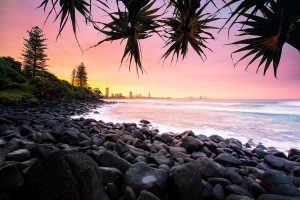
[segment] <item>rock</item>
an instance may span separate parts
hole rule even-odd
[[[170,135],[171,134],[165,133],[160,134],[162,135],[156,135],[155,138],[154,136],[152,140],[156,140],[162,142],[166,144],[170,143],[174,140],[173,139]]]
[[[296,162],[287,160],[285,160],[284,167],[285,170],[289,172],[293,171],[295,168],[299,168],[300,166],[300,162]]]
[[[195,151],[191,154],[191,158],[196,159],[200,158],[201,157],[206,157],[208,156],[204,153],[200,151]]]
[[[242,162],[237,158],[231,154],[226,153],[222,153],[218,155],[215,159],[215,161],[219,163],[224,165],[237,166],[242,165]]]
[[[289,158],[295,156],[300,156],[300,150],[293,148],[288,151],[288,156]]]
[[[228,177],[231,181],[233,183],[237,185],[240,185],[243,181],[243,177],[238,173],[236,168],[226,168],[225,173],[226,177]]]
[[[151,193],[145,190],[141,191],[141,192],[137,200],[160,200],[158,197]]]
[[[226,190],[229,192],[227,193],[240,195],[244,196],[247,196],[251,198],[254,198],[252,194],[246,189],[237,185],[230,185],[226,187]]]
[[[254,148],[252,151],[252,153],[256,153],[260,158],[264,158],[267,154],[263,149],[259,148]]]
[[[80,134],[79,130],[78,130],[75,128],[67,128],[69,129],[65,130],[61,138],[61,141],[67,144],[71,145],[75,145],[79,143],[80,141],[79,134]]]
[[[122,172],[123,173],[127,172],[126,171],[131,165],[128,161],[118,156],[110,151],[104,150],[106,149],[100,149],[102,150],[92,152],[92,156],[96,162],[97,162],[100,167],[112,167],[116,168]]]
[[[64,151],[60,151],[44,157],[34,163],[27,173],[25,181],[25,189],[28,199],[59,200],[92,200],[107,199],[102,186],[102,180],[100,171],[96,163],[88,156],[82,153],[69,153]]]
[[[180,134],[181,138],[183,138],[189,136],[196,137],[195,133],[193,131],[189,130],[190,131],[186,131]],[[206,135],[205,137],[207,138]]]
[[[196,151],[200,150],[203,144],[204,143],[192,136],[187,136],[181,139],[182,142],[181,146],[185,148],[188,151],[186,152],[193,153],[191,152]]]
[[[292,174],[297,177],[300,177],[300,167],[296,167],[292,170]]]
[[[17,150],[13,152],[11,152],[6,155],[6,159],[9,160],[18,161],[20,162],[30,159],[31,155],[31,152],[26,149],[20,149],[18,150]]]
[[[123,175],[120,170],[116,169],[117,168],[105,167],[99,167],[100,171],[102,175],[102,180],[104,184],[111,183],[119,182],[122,179]]]
[[[300,198],[299,197],[291,196],[284,196],[273,194],[262,194],[264,195],[260,195],[257,200],[300,200]]]
[[[202,175],[202,176],[207,177],[216,177],[223,178],[224,176],[225,168],[219,164],[213,161],[213,160],[206,157],[201,157],[197,159],[197,161],[199,164],[199,169]]]
[[[56,141],[54,137],[49,133],[45,131],[37,131],[39,132],[34,132],[33,135],[35,142],[40,143],[48,142],[55,143],[56,143]]]
[[[223,142],[226,140],[224,138],[218,135],[212,135],[208,137],[214,142],[217,143]]]
[[[186,164],[181,165],[171,168],[170,172],[169,173],[168,194],[169,199],[184,200],[193,200],[197,199],[198,200],[202,199],[202,180],[201,171],[199,170],[200,164],[195,162],[191,162]]]
[[[225,187],[232,184],[231,181],[228,180],[223,178],[209,178],[208,181],[210,183],[213,185],[217,185],[218,184],[224,187]]]
[[[24,181],[23,177],[21,173],[17,167],[16,168],[16,163],[12,162],[10,162],[6,163],[0,164],[0,192],[14,192],[16,191],[23,185]]]
[[[271,155],[268,155],[264,157],[264,162],[266,163],[275,169],[283,170],[282,169],[284,168],[285,160],[285,159]]]
[[[139,121],[141,122],[139,123],[146,124],[150,124],[151,122],[147,120],[143,119]]]
[[[143,133],[139,130],[135,130],[130,134],[135,138],[137,138],[141,140],[145,140],[145,137]]]
[[[232,194],[231,194],[224,199],[226,200],[254,200],[254,199],[247,196]]]
[[[124,200],[136,200],[137,198],[135,193],[133,189],[132,188],[127,186],[124,193]]]
[[[133,165],[127,170],[124,176],[124,181],[125,185],[131,187],[138,195],[141,191],[146,190],[156,195],[161,196],[163,193],[165,189],[167,182],[168,176],[168,172],[162,169],[157,169],[150,167],[146,164],[142,162]]]
[[[300,192],[299,191],[289,178],[289,177],[284,174],[283,172],[274,170],[270,170],[272,171],[266,172],[262,175],[261,184],[265,189],[271,193],[280,195],[293,196],[300,196]]]
[[[106,189],[105,190],[107,194],[108,195],[110,200],[117,200],[119,197],[119,192],[120,194],[118,186],[113,183],[109,183],[106,185]]]
[[[212,191],[212,196],[211,196],[213,200],[224,200],[224,198],[225,196],[223,187],[219,184],[218,184],[216,185],[215,185]]]
[[[210,199],[211,197],[213,188],[211,184],[203,180],[202,181],[202,195],[203,199]]]

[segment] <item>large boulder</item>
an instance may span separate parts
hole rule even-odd
[[[185,136],[187,137],[183,137],[181,141],[182,141],[182,142],[181,146],[185,148],[188,151],[186,152],[193,153],[191,152],[196,151],[200,150],[203,145],[203,142],[192,136]]]
[[[17,190],[23,185],[24,181],[23,177],[21,173],[17,167],[15,162],[7,162],[9,163],[4,163],[0,165],[0,192],[12,192]]]
[[[44,157],[40,159],[31,166],[26,176],[25,183],[25,189],[28,199],[35,200],[41,200],[39,199],[48,200],[92,200],[107,199],[102,184],[102,179],[100,171],[95,161],[85,154],[81,153],[74,153],[62,151],[59,151]]]
[[[206,157],[201,157],[197,159],[197,161],[199,164],[199,169],[202,175],[202,176],[209,177],[216,177],[223,178],[224,176],[225,168],[221,165],[218,163],[213,161],[213,160]]]
[[[266,172],[262,175],[261,184],[265,189],[271,193],[286,196],[300,196],[300,192],[299,191],[286,174],[280,171],[272,170],[267,172]]]
[[[192,162],[185,164],[174,167],[170,170],[169,176],[168,191],[168,199],[185,200],[201,200],[202,198],[202,179],[200,167],[200,164],[195,162]]]
[[[146,190],[156,195],[161,196],[164,191],[166,187],[168,176],[168,171],[167,171],[163,169],[157,169],[153,168],[142,162],[138,162],[130,167],[126,172],[124,176],[124,179],[125,185],[131,187],[138,195],[142,190]]]
[[[215,159],[215,161],[223,165],[237,166],[242,165],[242,162],[237,158],[231,154],[227,153],[222,153],[218,155]]]
[[[26,149],[20,149],[18,150],[17,150],[13,152],[11,152],[6,155],[6,159],[9,160],[18,161],[20,162],[30,159],[31,155],[31,152]]]

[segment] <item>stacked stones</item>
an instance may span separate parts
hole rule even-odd
[[[71,119],[51,113],[44,113],[35,109],[31,111],[19,109],[12,111],[3,111],[0,116],[0,199],[15,199],[19,200],[28,199],[59,200],[98,200],[102,199],[121,200],[201,200],[205,199],[220,200],[249,200],[253,199],[266,200],[293,200],[300,199],[300,151],[296,149],[291,149],[287,156],[274,148],[267,148],[262,145],[253,148],[248,144],[244,145],[238,140],[232,138],[225,139],[217,135],[208,136],[195,134],[191,131],[187,131],[181,134],[166,133],[158,134],[158,130],[151,128],[150,122],[142,119],[140,126],[134,123],[107,123],[90,119]]]

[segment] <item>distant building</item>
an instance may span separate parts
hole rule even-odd
[[[148,94],[148,98],[151,98],[151,93],[149,92]]]
[[[107,91],[105,93],[105,97],[109,97],[109,88],[107,87],[105,91]]]
[[[131,90],[129,93],[129,98],[133,98],[133,94]]]

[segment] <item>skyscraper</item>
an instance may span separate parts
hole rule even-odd
[[[129,93],[129,98],[133,98],[133,94],[131,90]]]
[[[151,98],[151,93],[149,92],[148,94],[148,98]]]
[[[105,97],[109,97],[109,88],[107,87],[105,91],[107,91],[105,93]]]

